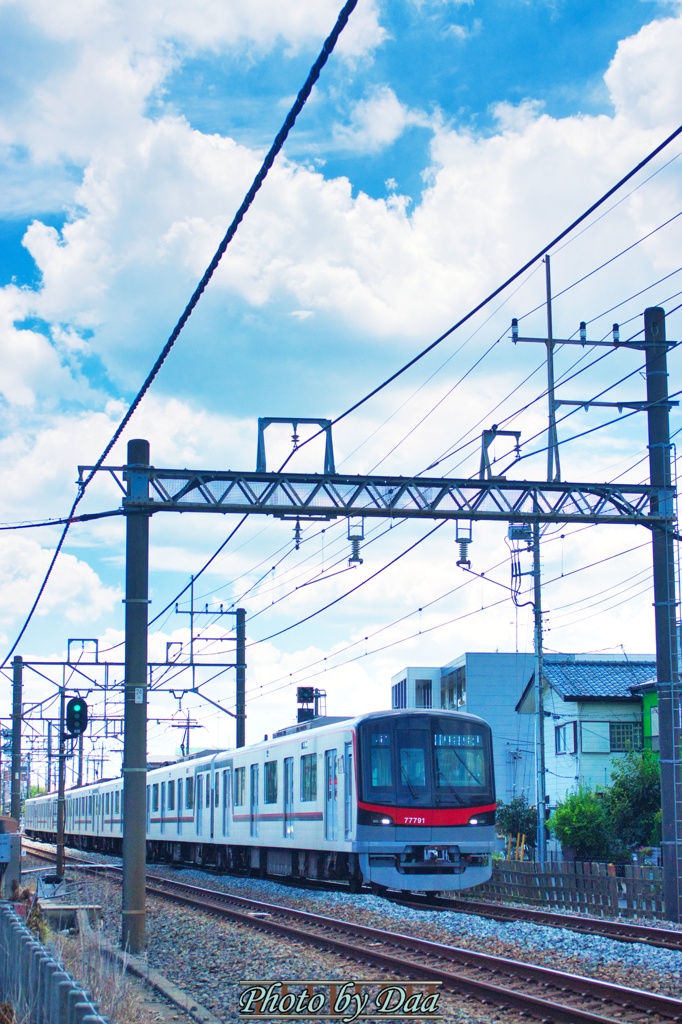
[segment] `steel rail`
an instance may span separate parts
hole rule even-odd
[[[590,916],[579,913],[573,914],[494,903],[485,901],[442,897],[414,897],[403,899],[399,896],[387,895],[388,899],[397,905],[428,911],[449,911],[485,917],[502,922],[521,921],[574,931],[583,934],[591,934],[629,943],[640,943],[673,950],[682,951],[682,932],[667,928]]]

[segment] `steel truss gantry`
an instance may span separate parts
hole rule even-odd
[[[658,487],[593,483],[567,483],[422,477],[371,476],[164,469],[151,466],[102,467],[111,474],[124,495],[124,511],[203,512],[270,515],[284,519],[330,519],[340,517],[412,519],[474,519],[478,521],[618,523],[652,526],[665,524],[666,514],[652,510],[653,498],[659,498],[658,507],[665,507],[673,492],[663,495]],[[80,467],[81,480],[92,467]]]

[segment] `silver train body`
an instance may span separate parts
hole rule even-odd
[[[147,772],[147,859],[212,866],[223,870],[317,879],[344,879],[356,890],[361,884],[412,891],[457,891],[485,882],[490,876],[495,837],[495,802],[491,737],[487,724],[474,716],[445,711],[401,710],[369,714],[324,725],[292,728],[253,746],[189,758]],[[122,850],[122,779],[115,779],[66,791],[65,832],[67,845],[117,854]],[[32,838],[55,841],[57,824],[57,794],[51,793],[26,800],[25,831]]]

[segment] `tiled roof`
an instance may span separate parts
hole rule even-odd
[[[631,686],[651,681],[656,675],[656,666],[654,661],[632,661],[626,662],[604,661],[572,661],[568,662],[545,662],[543,666],[543,675],[549,684],[563,699],[598,698],[618,698],[623,699],[632,698]]]

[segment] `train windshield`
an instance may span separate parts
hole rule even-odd
[[[490,734],[487,725],[461,718],[404,715],[399,718],[373,719],[360,724],[360,738],[362,799],[367,802],[395,806],[478,806],[494,802]]]

